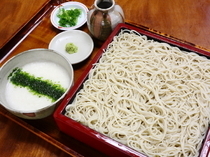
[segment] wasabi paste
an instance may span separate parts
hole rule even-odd
[[[77,46],[72,43],[67,43],[65,49],[67,53],[72,54],[77,52],[78,48]]]

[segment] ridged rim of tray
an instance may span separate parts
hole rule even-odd
[[[16,33],[13,37],[11,37],[9,41],[6,43],[4,45],[0,50],[0,61],[4,60],[4,58],[12,52],[27,36],[29,34],[38,26],[42,19],[48,12],[54,9],[54,5],[55,7],[59,1],[53,0],[49,0],[45,2],[45,4],[41,7],[39,11],[33,15],[31,19],[24,24]]]

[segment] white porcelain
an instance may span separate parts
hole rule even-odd
[[[100,41],[105,41],[117,25],[117,24],[122,23],[124,23],[124,13],[122,9],[119,5],[116,4],[114,0],[95,0],[95,1],[92,7],[88,13],[87,16],[87,22],[88,28],[91,34],[97,39],[102,40]],[[102,2],[103,3],[109,4],[101,6]]]
[[[66,57],[71,63],[72,64],[76,64],[81,62],[88,58],[92,52],[94,47],[94,44],[92,39],[86,32],[78,30],[68,30],[70,31],[65,31],[58,34],[50,41],[49,46],[48,48],[56,51]],[[76,53],[70,54],[66,52],[65,47],[67,43],[73,43],[78,49]]]
[[[71,30],[76,29],[80,27],[85,24],[87,20],[87,16],[88,8],[83,4],[79,2],[75,2],[74,1],[70,2],[66,2],[59,5],[52,11],[50,18],[52,25],[56,28],[60,30]],[[59,26],[59,22],[58,24],[59,18],[57,16],[58,13],[60,8],[64,8],[65,10],[76,9],[80,9],[82,11],[80,17],[79,15],[78,21],[76,26],[69,27],[65,27]]]
[[[0,74],[0,104],[9,111],[15,115],[22,118],[27,119],[39,119],[44,118],[48,116],[53,113],[56,106],[64,97],[70,89],[72,86],[74,77],[74,73],[73,68],[70,62],[64,57],[58,53],[52,50],[46,49],[33,49],[21,53],[15,56],[10,59],[1,67]],[[35,62],[40,60],[44,60],[53,62],[61,66],[65,69],[68,74],[69,78],[69,84],[67,89],[65,93],[56,101],[52,103],[46,107],[37,109],[38,110],[32,109],[28,110],[23,112],[23,111],[17,109],[11,108],[6,98],[5,92],[7,83],[8,81],[8,76],[12,71],[14,68],[18,67],[20,68],[29,63]]]

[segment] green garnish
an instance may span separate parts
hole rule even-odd
[[[78,47],[72,43],[67,43],[65,47],[66,52],[70,54],[76,53],[78,49]]]
[[[59,20],[59,22],[58,20],[60,26],[65,27],[71,27],[76,25],[78,20],[78,18],[81,14],[81,10],[79,9],[74,9],[66,10],[63,8],[59,8],[59,13],[58,11],[57,17],[61,18]]]
[[[35,95],[41,96],[45,96],[51,99],[52,101],[53,102],[60,98],[64,93],[66,90],[59,84],[54,83],[50,80],[44,80],[40,77],[35,77],[35,76],[28,73],[19,68],[15,68],[9,75],[8,78],[11,82],[12,83],[17,86],[26,88]]]

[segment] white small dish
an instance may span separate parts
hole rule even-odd
[[[69,31],[65,31],[58,34],[50,41],[49,45],[49,49],[51,49],[61,54],[67,58],[71,63],[71,64],[75,64],[79,63],[83,61],[87,58],[89,57],[93,50],[94,45],[93,42],[92,38],[85,32],[78,30],[67,30]],[[65,49],[67,43],[73,43],[78,49],[76,53],[68,54]]]
[[[83,4],[79,2],[67,2],[63,3],[59,5],[52,11],[50,19],[53,26],[58,29],[63,30],[71,30],[76,29],[80,27],[87,22],[87,16],[88,8]],[[63,8],[66,10],[75,9],[79,9],[81,10],[81,14],[78,18],[77,24],[75,26],[69,27],[63,27],[59,25],[59,17],[57,17],[57,15],[59,11],[59,9],[60,9]]]

